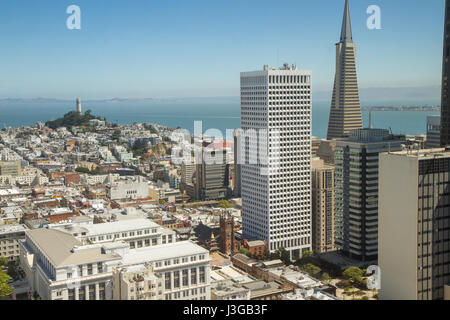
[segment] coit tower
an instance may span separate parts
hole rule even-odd
[[[77,98],[76,101],[77,112],[81,115],[82,113],[82,109],[81,102],[80,98]]]

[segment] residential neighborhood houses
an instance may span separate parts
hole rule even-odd
[[[10,128],[0,131],[0,255],[3,259],[3,270],[11,277],[8,285],[12,290],[1,299],[86,300],[177,300],[240,299],[244,300],[289,299],[336,299],[336,287],[312,278],[297,267],[287,265],[278,259],[276,264],[269,262],[281,255],[268,255],[266,241],[255,239],[244,239],[242,234],[241,199],[232,198],[237,181],[234,172],[233,141],[224,143],[205,138],[202,148],[215,151],[223,147],[225,163],[220,165],[175,163],[171,160],[171,150],[179,145],[179,136],[174,129],[152,124],[116,125],[100,120],[85,126],[60,127],[53,130],[41,122],[32,127]],[[263,271],[255,272],[255,267],[249,269],[242,259],[252,259]],[[198,171],[211,172],[202,176]]]

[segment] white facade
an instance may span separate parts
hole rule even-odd
[[[147,219],[130,219],[127,220],[96,224],[86,224],[82,226],[76,225],[64,225],[60,227],[57,225],[52,226],[52,229],[57,229],[71,234],[84,244],[93,244],[106,243],[116,241],[123,241],[129,244],[131,249],[153,246],[176,242],[176,235],[175,231],[161,227],[161,226]]]
[[[253,238],[267,241],[271,252],[283,247],[291,252],[292,259],[300,257],[302,250],[311,249],[311,72],[299,70],[295,67],[285,65],[282,69],[277,70],[266,67],[261,71],[241,73],[241,154],[244,158],[241,162],[242,213],[244,238]],[[255,142],[255,131],[259,138],[259,146]]]
[[[207,250],[189,241],[165,244],[135,249],[131,249],[128,243],[121,241],[90,245],[84,245],[72,235],[58,230],[48,229],[35,229],[27,232],[24,241],[20,242],[20,264],[25,273],[31,293],[39,295],[43,300],[110,300],[114,299],[157,300],[210,300],[210,258]]]
[[[122,181],[116,182],[109,186],[108,193],[111,200],[130,199],[144,199],[149,197],[149,186],[147,182],[141,177],[137,177],[137,180]]]

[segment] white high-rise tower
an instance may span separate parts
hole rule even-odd
[[[82,113],[82,109],[81,102],[80,98],[77,98],[76,103],[77,108],[77,112],[81,115]]]
[[[289,251],[293,260],[299,258],[304,250],[311,250],[311,72],[299,70],[295,67],[286,65],[277,70],[267,66],[261,71],[241,73],[241,155],[241,182],[242,204],[243,234],[244,238],[264,240],[268,242],[269,250],[273,252],[282,247]]]

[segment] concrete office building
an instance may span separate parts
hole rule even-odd
[[[0,162],[0,175],[3,176],[9,176],[14,177],[21,176],[21,161],[4,161]]]
[[[356,67],[356,45],[353,41],[349,5],[347,0],[346,0],[341,35],[340,42],[336,44],[336,73],[332,98],[331,108],[328,129],[327,140],[331,140],[337,138],[343,138],[348,136],[351,130],[363,128],[362,121]]]
[[[113,270],[113,284],[114,282],[113,297],[114,300],[163,300],[163,289],[164,280],[162,276],[154,272],[154,268],[150,264],[147,263],[143,264],[119,267]]]
[[[450,144],[450,60],[449,62],[450,56],[450,0],[445,0],[445,14],[444,29],[442,73],[441,102],[441,146],[445,147]]]
[[[334,165],[335,161],[335,155],[336,141],[322,140],[317,151],[317,156],[325,162],[325,164]]]
[[[265,240],[269,249],[272,253],[282,247],[289,251],[293,260],[301,257],[304,250],[311,250],[311,72],[300,70],[296,67],[285,64],[280,70],[265,66],[263,71],[247,72],[241,74],[241,150],[245,160],[241,167],[241,180],[243,237],[247,239]]]
[[[227,199],[229,196],[229,183],[230,167],[227,158],[228,151],[227,148],[221,148],[217,149],[212,147],[202,147],[202,160],[200,164],[197,164],[196,171],[196,184],[197,194],[199,198],[198,200],[204,201],[219,200]]]
[[[337,140],[335,164],[335,242],[337,247],[350,257],[360,261],[376,261],[378,252],[378,164],[379,154],[383,152],[402,150],[402,146],[405,142],[404,136],[392,136],[388,130],[378,129],[358,129],[350,132],[350,137],[343,140]]]
[[[335,187],[334,166],[324,164],[324,161],[318,158],[312,159],[312,246],[313,252],[318,253],[333,251],[335,250],[334,230],[334,220],[335,204],[334,197]]]
[[[450,181],[450,151],[443,149],[431,149],[385,153],[380,155],[379,188],[379,265],[381,269],[381,285],[380,300],[433,300],[450,299],[449,291],[450,277],[450,257],[449,253],[450,243],[450,197],[449,193]]]
[[[7,258],[10,262],[18,260],[20,254],[19,249],[19,241],[25,239],[25,232],[28,228],[24,225],[4,225],[0,227],[0,257]]]
[[[138,176],[133,180],[128,180],[122,181],[120,180],[107,185],[108,195],[111,200],[130,199],[144,199],[149,197],[149,186],[147,181],[142,177]]]
[[[71,234],[85,244],[92,244],[105,243],[115,241],[123,241],[129,244],[131,249],[153,246],[176,242],[176,236],[175,231],[161,227],[161,226],[147,219],[130,219],[112,222],[96,224],[91,223],[80,226],[70,224],[59,227],[59,225],[54,225],[51,227]]]
[[[234,130],[233,134],[234,138],[234,185],[233,196],[239,198],[241,197],[241,165],[242,161],[241,156],[241,147],[240,142],[241,144],[240,135],[240,130]]]
[[[196,182],[196,169],[197,167],[194,161],[187,163],[184,160],[181,166],[181,175],[180,190],[184,195],[184,193],[188,195],[192,199],[199,199],[199,197],[197,193]]]
[[[427,128],[426,145],[427,149],[435,148],[439,148],[441,146],[440,142],[441,126],[441,117],[439,116],[428,116],[427,119]]]

